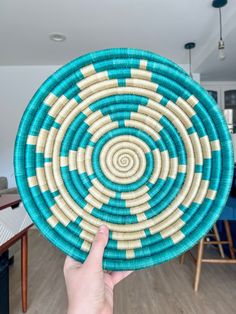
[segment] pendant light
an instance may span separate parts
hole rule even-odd
[[[184,48],[188,50],[189,52],[189,74],[191,78],[193,78],[192,71],[192,57],[191,52],[194,47],[195,49],[196,44],[193,42],[189,42],[185,44]]]
[[[225,58],[225,44],[223,39],[222,30],[222,15],[221,8],[227,4],[227,0],[214,0],[212,3],[212,5],[213,7],[218,9],[219,11],[219,18],[220,34],[220,38],[218,44],[218,55],[220,60],[224,60]]]

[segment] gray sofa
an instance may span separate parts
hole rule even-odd
[[[6,177],[0,177],[0,195],[5,194],[17,194],[18,192],[17,188],[16,187],[12,188],[8,188],[8,181]]]

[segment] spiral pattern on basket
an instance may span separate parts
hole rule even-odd
[[[17,182],[24,204],[35,223],[48,239],[66,253],[80,261],[84,261],[99,226],[104,223],[110,228],[109,240],[104,257],[104,268],[109,269],[138,269],[164,262],[175,257],[191,247],[205,234],[218,217],[227,197],[231,182],[233,161],[230,135],[224,120],[213,99],[176,64],[158,55],[145,51],[133,49],[109,49],[88,54],[77,59],[66,65],[53,74],[41,87],[32,99],[22,119],[18,132],[15,151],[15,166]]]

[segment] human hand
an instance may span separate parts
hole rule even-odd
[[[133,271],[109,272],[103,271],[102,264],[104,250],[107,244],[109,232],[107,227],[103,225],[99,229],[96,235],[89,254],[83,265],[67,255],[64,266],[64,273],[68,297],[68,314],[109,314],[113,313],[113,292],[114,286],[131,273]]]

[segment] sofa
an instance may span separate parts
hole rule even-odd
[[[18,192],[17,188],[16,187],[10,188],[8,188],[8,181],[6,177],[0,177],[0,195],[5,194],[17,194]]]

